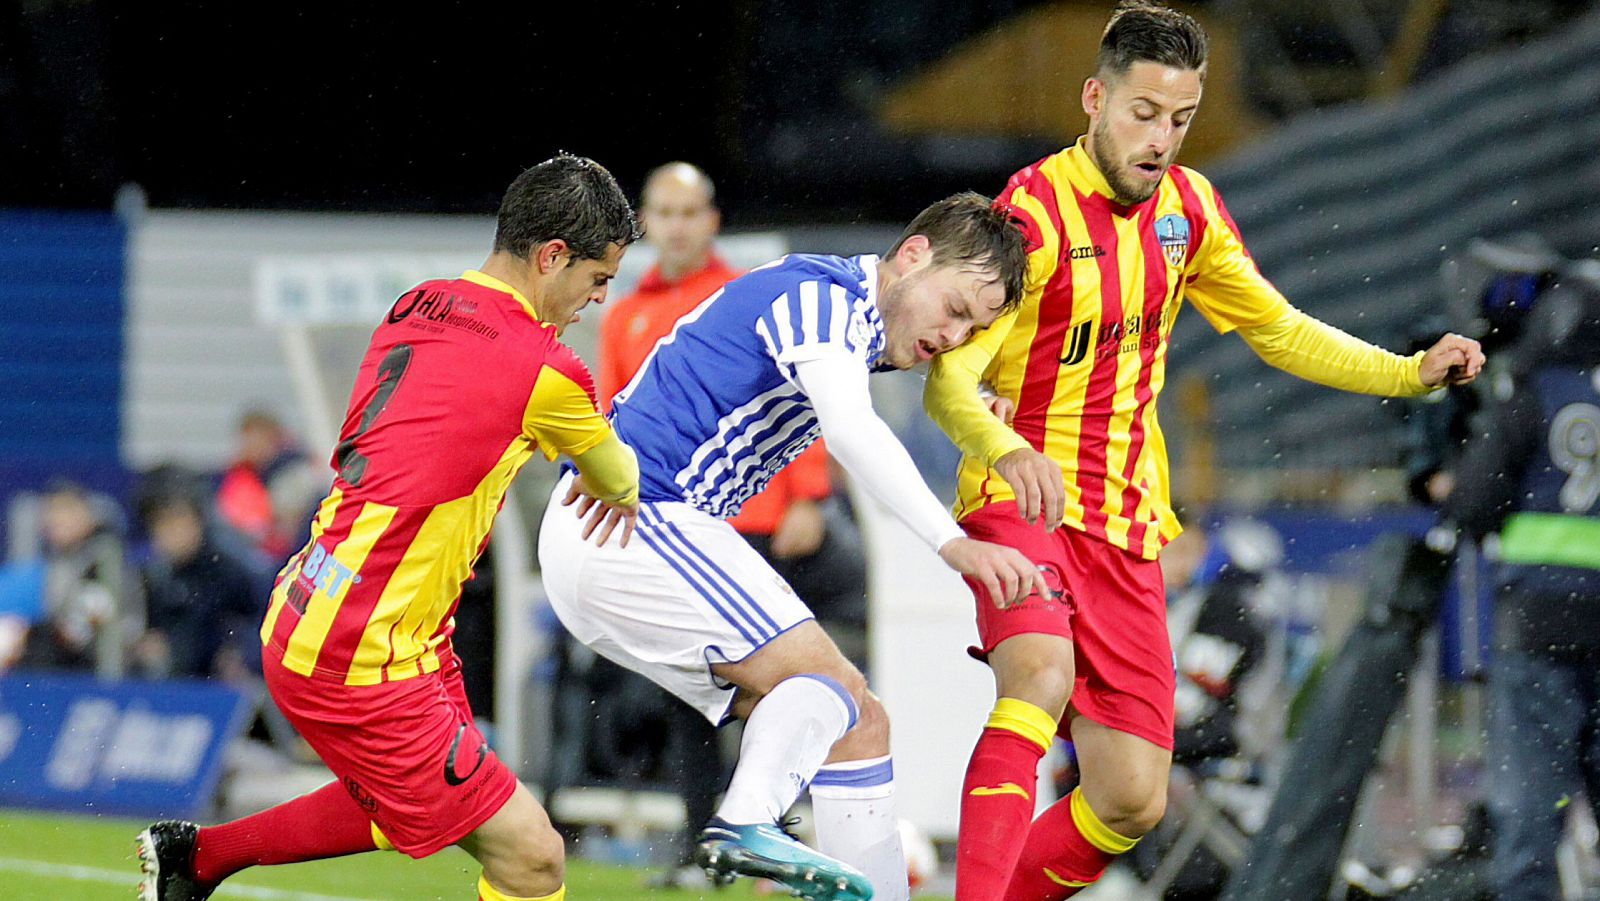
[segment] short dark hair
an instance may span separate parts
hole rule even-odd
[[[994,205],[991,199],[969,190],[938,201],[918,214],[889,251],[892,258],[910,237],[920,234],[929,240],[935,264],[953,265],[962,263],[986,269],[995,269],[1005,290],[1004,312],[1020,306],[1028,263],[1024,235],[1018,222],[1012,214]]]
[[[642,237],[642,230],[631,206],[612,174],[595,160],[564,153],[524,170],[508,187],[499,209],[493,250],[506,252],[526,260],[535,246],[558,238],[566,242],[578,259],[602,259],[611,245],[627,246]]]
[[[1096,62],[1096,77],[1125,74],[1133,63],[1141,61],[1153,62],[1179,69],[1197,70],[1204,79],[1208,53],[1208,39],[1202,26],[1191,16],[1173,9],[1143,0],[1123,0],[1113,13],[1102,36]]]

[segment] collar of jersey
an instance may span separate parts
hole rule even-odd
[[[875,349],[868,362],[870,371],[886,371],[878,368],[885,338],[881,324],[881,314],[877,307],[878,279],[878,267],[881,261],[876,254],[863,254],[853,258],[854,262],[861,268],[864,274],[862,284],[866,292],[865,298],[874,318],[879,322],[878,333],[874,340]]]
[[[872,254],[863,254],[852,258],[864,273],[862,284],[866,292],[866,300],[875,311],[877,307],[878,275],[879,256]]]
[[[1086,136],[1081,136],[1076,143],[1059,156],[1066,173],[1075,186],[1087,189],[1115,202],[1116,197],[1107,180],[1096,164],[1086,148]]]
[[[542,321],[531,303],[516,289],[502,281],[477,270],[467,270],[461,275],[461,279],[478,285],[509,294],[537,321]]]

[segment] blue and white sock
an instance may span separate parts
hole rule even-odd
[[[811,782],[832,747],[855,724],[858,714],[856,703],[840,683],[828,676],[810,674],[788,677],[756,704],[744,728],[739,758],[730,785],[716,815],[731,824],[773,823],[786,813],[804,787]]]
[[[819,851],[851,865],[862,871],[872,883],[875,901],[906,901],[909,897],[908,872],[895,809],[892,757],[882,757],[829,764],[819,769],[810,788]]]

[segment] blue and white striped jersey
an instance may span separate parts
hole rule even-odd
[[[884,350],[884,332],[876,297],[878,257],[867,255],[847,258],[794,253],[734,280],[681,319],[613,402],[612,426],[639,457],[642,502],[685,501],[713,516],[729,518],[820,435],[813,406],[797,383],[794,364],[838,353],[842,364],[874,368]]]

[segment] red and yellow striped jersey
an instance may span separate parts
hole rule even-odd
[[[596,408],[591,377],[581,360],[558,340],[555,327],[539,321],[531,304],[509,285],[474,270],[457,279],[427,282],[402,295],[376,330],[359,370],[332,464],[337,475],[313,522],[310,542],[280,571],[260,636],[292,672],[358,686],[402,679],[439,669],[462,585],[470,576],[512,479],[537,448],[553,460],[558,453],[578,456],[616,438]]]
[[[1009,486],[991,465],[1011,450],[1031,446],[1062,465],[1067,497],[1065,523],[1147,559],[1180,531],[1169,500],[1167,450],[1156,416],[1156,401],[1165,379],[1168,337],[1184,297],[1221,333],[1237,329],[1269,361],[1305,378],[1381,395],[1421,393],[1417,358],[1396,357],[1295,311],[1258,270],[1216,191],[1199,173],[1174,165],[1149,200],[1133,207],[1121,206],[1082,142],[1016,173],[997,202],[1018,216],[1028,237],[1029,269],[1025,303],[964,346],[935,359],[924,400],[930,414],[965,453],[959,469],[957,519],[991,503],[1015,499]],[[1002,427],[975,396],[980,379],[1016,405],[1012,429]]]

